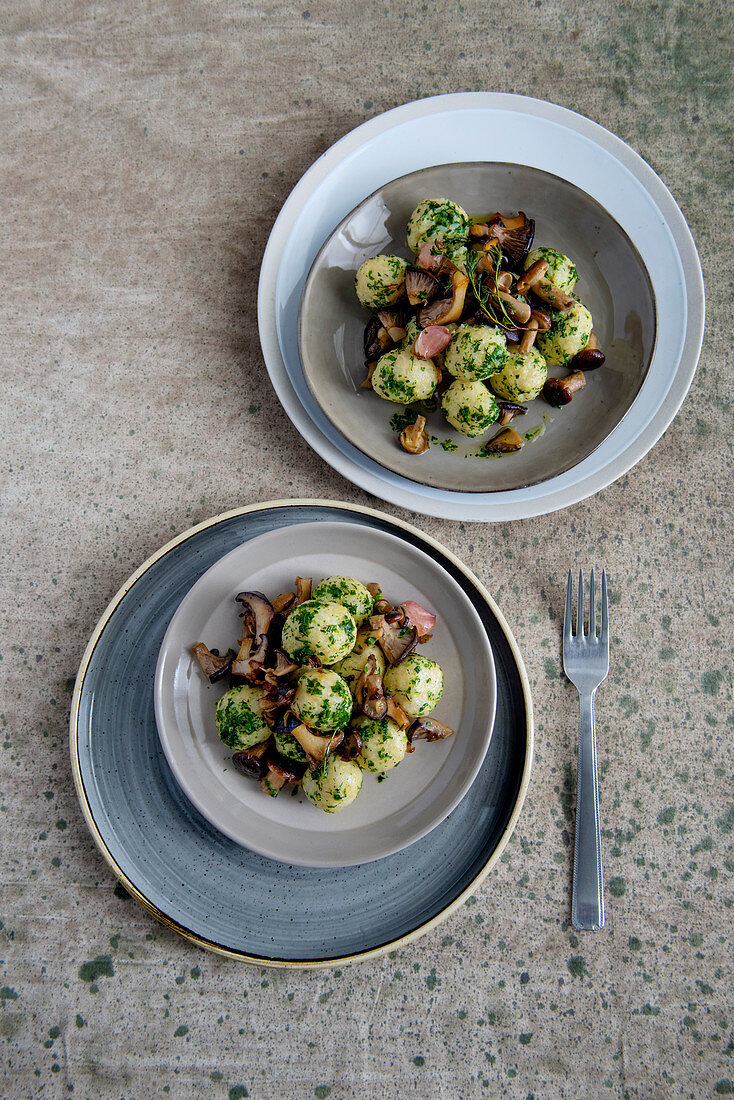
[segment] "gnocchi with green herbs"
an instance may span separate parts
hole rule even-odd
[[[542,394],[553,407],[565,404],[586,384],[586,373],[602,365],[606,359],[598,344],[589,310],[574,293],[580,276],[573,260],[552,246],[532,246],[536,224],[522,212],[513,217],[495,213],[484,218],[470,216],[460,204],[446,197],[424,197],[407,220],[406,243],[411,256],[381,255],[364,260],[357,273],[354,287],[360,302],[373,312],[363,340],[368,375],[362,385],[386,401],[406,406],[404,413],[391,418],[403,449],[415,455],[427,452],[430,444],[426,418],[438,406],[452,429],[473,440],[496,428],[501,430],[482,445],[482,453],[497,454],[519,450],[525,442],[508,424]],[[548,367],[569,368],[570,375],[548,378]]]
[[[200,642],[192,650],[209,683],[228,682],[228,687],[214,707],[218,736],[232,752],[232,762],[238,773],[258,780],[263,793],[275,798],[289,784],[325,813],[339,813],[361,793],[365,771],[383,778],[415,750],[415,740],[443,740],[455,731],[430,716],[443,696],[443,671],[435,660],[416,649],[431,638],[437,616],[410,599],[393,605],[375,583],[365,584],[351,576],[327,576],[314,587],[310,578],[297,578],[295,590],[280,594],[272,602],[261,592],[241,592],[237,597],[243,622],[240,640],[223,655]]]

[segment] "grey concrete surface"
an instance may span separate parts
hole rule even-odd
[[[364,0],[311,2],[50,2],[2,3],[0,23],[0,191],[2,271],[2,752],[0,756],[0,1090],[4,1096],[146,1100],[153,1097],[349,1098],[700,1098],[734,1094],[732,975],[732,765],[730,459],[731,329],[731,14],[721,2],[520,0],[510,8],[469,0],[396,6]],[[282,496],[321,496],[380,505],[325,466],[279,410],[258,349],[255,300],[259,264],[269,230],[292,186],[322,150],[364,119],[407,100],[442,92],[481,89],[533,94],[579,111],[613,130],[645,156],[677,197],[699,245],[709,294],[708,332],[694,387],[677,419],[653,451],[617,484],[565,512],[509,525],[477,526],[418,517],[417,523],[469,562],[496,596],[524,652],[536,702],[537,754],[527,805],[502,860],[470,904],[426,938],[374,963],[315,973],[260,971],[204,953],[160,926],[120,890],[89,837],[73,790],[66,727],[73,677],[96,620],[119,585],[160,544],[200,519],[240,504]],[[608,566],[615,594],[613,671],[598,698],[608,922],[602,935],[576,936],[569,922],[576,694],[559,673],[562,585],[567,567],[588,562],[587,545]]]

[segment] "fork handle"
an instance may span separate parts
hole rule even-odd
[[[605,924],[604,905],[595,726],[594,711],[594,691],[580,694],[580,714],[573,886],[572,905],[572,923],[577,930],[600,930]]]

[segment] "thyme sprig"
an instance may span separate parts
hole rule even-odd
[[[493,324],[502,329],[516,329],[516,323],[506,309],[502,300],[498,295],[501,289],[499,283],[500,267],[499,263],[495,262],[492,276],[493,282],[493,292],[482,282],[481,277],[477,275],[477,269],[480,253],[468,250],[466,262],[466,273],[469,278],[471,288],[481,311]]]

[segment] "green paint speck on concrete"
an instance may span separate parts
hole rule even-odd
[[[702,675],[701,680],[702,691],[706,694],[711,695],[716,695],[719,691],[724,678],[722,672],[718,670],[709,670]]]
[[[86,982],[95,982],[99,977],[106,976],[110,977],[114,975],[114,969],[111,957],[108,955],[100,955],[94,959],[84,963],[80,966],[78,974],[80,979]]]
[[[573,978],[582,978],[587,972],[586,964],[584,957],[580,956],[571,956],[567,962],[567,967]]]

